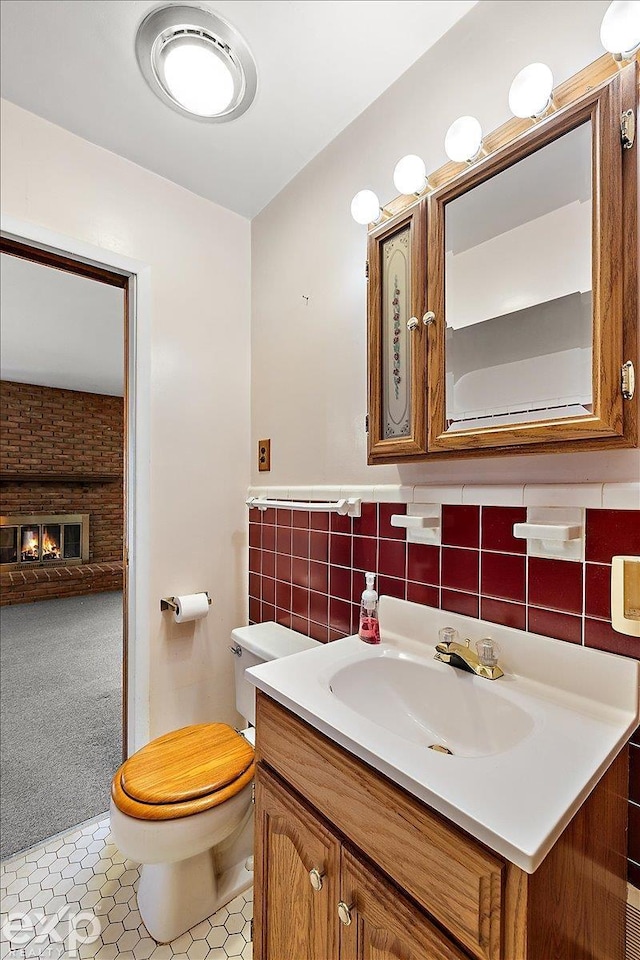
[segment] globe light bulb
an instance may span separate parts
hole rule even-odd
[[[551,102],[553,87],[553,75],[551,69],[544,63],[532,63],[521,70],[514,79],[509,90],[509,107],[514,116],[521,118],[538,118],[544,114]]]
[[[377,222],[380,217],[380,204],[377,196],[372,190],[362,190],[355,195],[351,203],[351,215],[356,222],[362,225],[366,225],[372,222]]]
[[[601,41],[605,49],[614,55],[617,60],[630,59],[640,47],[640,0],[615,0],[609,6],[602,20],[600,32]]]
[[[416,155],[407,155],[398,161],[394,169],[393,180],[395,186],[399,193],[404,195],[417,194],[421,193],[424,189],[427,183],[426,168],[424,161]]]
[[[445,137],[445,151],[450,160],[457,162],[470,162],[476,159],[482,148],[482,131],[480,123],[474,116],[464,116],[457,119],[449,128]]]

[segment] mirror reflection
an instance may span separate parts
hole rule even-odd
[[[445,205],[446,410],[449,431],[588,415],[592,410],[592,195],[591,122],[585,123]]]

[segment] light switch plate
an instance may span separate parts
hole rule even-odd
[[[271,443],[270,439],[263,439],[258,441],[258,468],[259,472],[266,472],[270,471],[271,447]]]

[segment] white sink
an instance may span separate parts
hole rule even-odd
[[[530,734],[534,726],[534,719],[526,710],[501,695],[499,681],[482,680],[445,664],[430,663],[392,650],[385,650],[379,656],[342,667],[328,677],[328,688],[341,702],[372,722],[426,749],[436,746],[444,747],[457,757],[480,757],[506,751]]]
[[[384,596],[380,602],[381,644],[373,647],[353,636],[249,669],[246,675],[256,686],[312,726],[524,870],[533,873],[638,724],[639,663],[633,660]],[[496,680],[484,679],[433,659],[439,628],[454,626],[465,640],[492,637],[501,648],[500,664],[506,675]],[[450,749],[451,755],[429,749],[434,744]]]

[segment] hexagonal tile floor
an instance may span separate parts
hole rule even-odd
[[[237,897],[214,915],[168,945],[158,945],[147,932],[138,912],[135,892],[140,868],[124,857],[110,840],[108,817],[86,824],[2,863],[0,867],[1,926],[0,941],[0,960],[133,960],[252,960],[251,921],[253,914],[253,896],[251,890]]]

